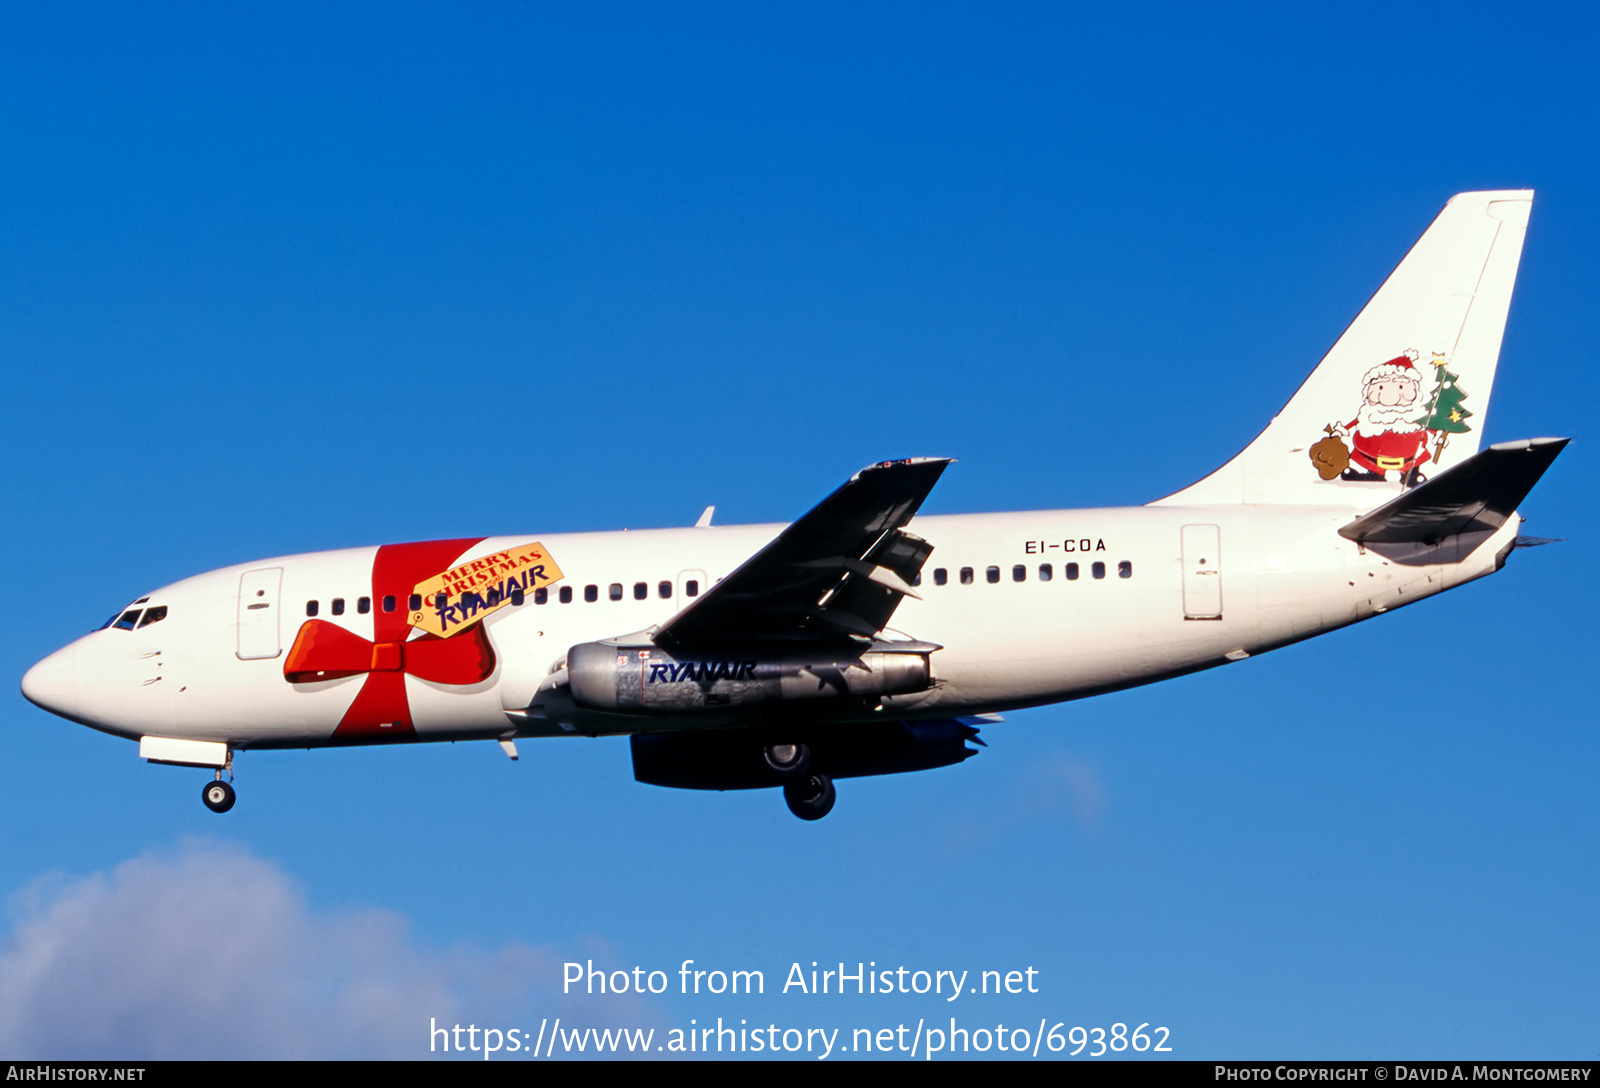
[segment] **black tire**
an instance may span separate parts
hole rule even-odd
[[[763,759],[769,768],[784,778],[797,779],[809,772],[810,762],[809,746],[802,744],[776,744],[767,746],[762,749]]]
[[[827,775],[810,774],[783,787],[785,800],[791,812],[800,819],[810,821],[820,820],[830,812],[836,800],[836,792],[831,779]]]
[[[234,806],[236,799],[235,791],[229,783],[220,780],[216,780],[206,784],[202,792],[203,803],[214,812],[223,813],[228,811]]]

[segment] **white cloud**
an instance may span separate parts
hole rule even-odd
[[[1109,792],[1100,771],[1093,765],[1060,754],[1031,766],[1017,776],[999,803],[951,817],[942,841],[949,856],[964,855],[1005,834],[1036,821],[1068,817],[1080,833],[1091,836],[1100,833],[1109,804]]]
[[[1091,830],[1099,826],[1107,806],[1108,796],[1105,784],[1097,768],[1063,755],[1058,755],[1037,768],[1025,786],[1025,790],[1031,797],[1035,811],[1049,811],[1064,802],[1070,809],[1074,820],[1082,830]]]
[[[437,951],[418,947],[403,916],[378,909],[334,913],[311,910],[295,883],[276,866],[235,847],[203,842],[186,844],[173,853],[143,856],[87,878],[41,877],[15,898],[17,920],[0,953],[0,1052],[29,1058],[426,1057],[429,1021],[538,1029],[532,999],[559,1016],[552,994],[559,988],[560,956],[514,941],[493,950],[465,947]],[[608,1011],[641,1023],[649,1015],[612,1006]]]

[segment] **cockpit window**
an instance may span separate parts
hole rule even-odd
[[[123,630],[132,630],[164,619],[167,613],[167,608],[163,606],[147,610],[140,608],[150,600],[150,596],[144,596],[133,602],[126,610],[112,615],[98,630],[114,629]],[[141,611],[145,618],[140,622]]]

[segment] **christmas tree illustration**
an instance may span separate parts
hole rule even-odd
[[[1432,455],[1432,459],[1436,466],[1450,434],[1468,432],[1472,428],[1464,422],[1474,414],[1462,405],[1468,394],[1457,385],[1458,376],[1447,369],[1444,354],[1435,353],[1432,361],[1436,371],[1435,377],[1436,387],[1423,416],[1415,422],[1438,436]]]

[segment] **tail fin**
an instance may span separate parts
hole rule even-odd
[[[1207,478],[1152,505],[1239,504],[1313,504],[1368,509],[1438,471],[1464,461],[1478,450],[1533,195],[1527,190],[1462,193],[1452,199],[1280,413],[1246,449]]]

